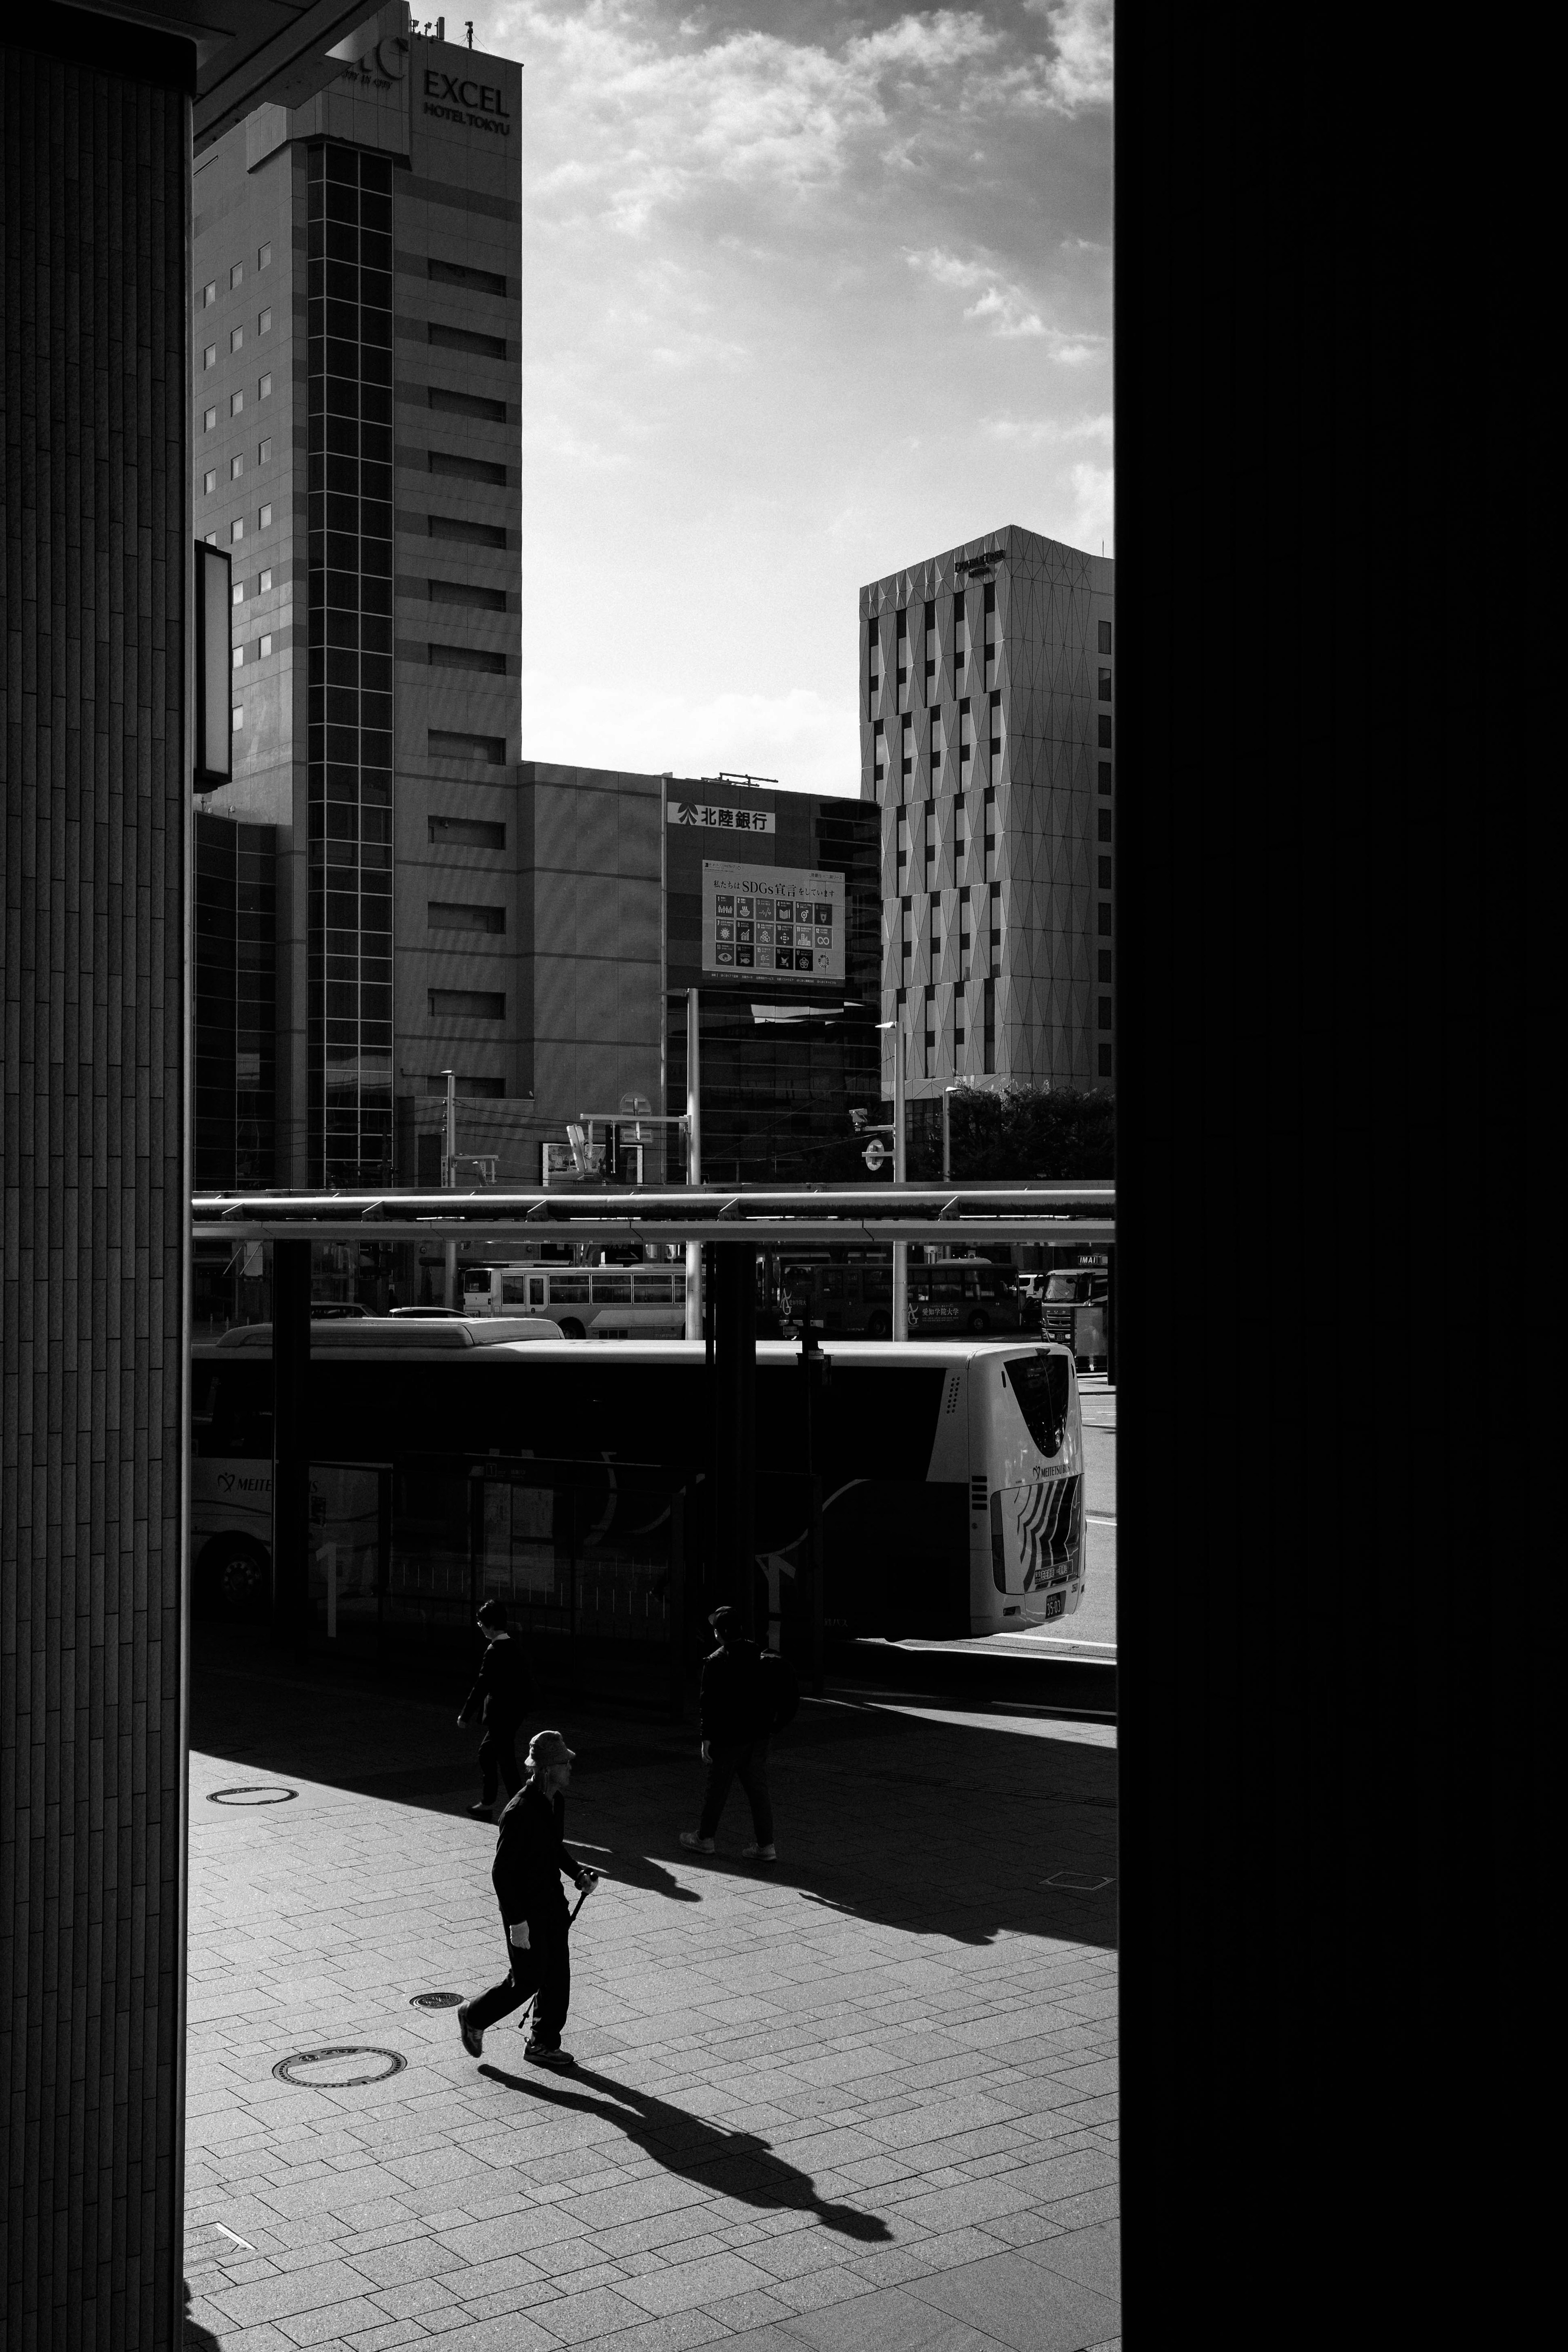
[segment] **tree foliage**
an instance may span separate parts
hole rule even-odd
[[[1057,1181],[1110,1181],[1115,1174],[1115,1107],[1112,1094],[1017,1084],[997,1090],[964,1087],[951,1096],[951,1174],[955,1181],[998,1181],[1044,1179]],[[923,1181],[941,1175],[942,1167],[940,1102],[922,1102],[918,1108],[924,1115],[909,1138],[910,1177]]]

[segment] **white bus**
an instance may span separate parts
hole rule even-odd
[[[461,1269],[462,1313],[468,1317],[540,1315],[554,1320],[567,1339],[611,1339],[679,1338],[685,1337],[685,1277],[683,1266],[649,1265],[593,1268],[526,1263],[491,1266],[470,1265]]]
[[[366,1604],[411,1629],[467,1631],[480,1599],[496,1596],[543,1627],[655,1633],[677,1581],[701,1593],[713,1410],[712,1376],[700,1341],[574,1342],[481,1320],[314,1324],[309,1405],[317,1554],[316,1583],[347,1575]],[[1084,1589],[1083,1440],[1076,1370],[1067,1348],[1016,1342],[858,1342],[826,1346],[831,1382],[816,1414],[816,1463],[823,1507],[824,1621],[830,1635],[961,1637],[1047,1622],[1077,1612]],[[198,1605],[230,1612],[263,1603],[270,1592],[271,1331],[255,1325],[193,1350],[195,1575]],[[810,1543],[804,1381],[795,1344],[757,1343],[755,1519],[757,1574],[775,1637],[802,1606]],[[374,1560],[367,1535],[374,1474],[381,1519]]]

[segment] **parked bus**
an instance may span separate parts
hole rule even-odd
[[[1017,1280],[1013,1266],[979,1259],[956,1259],[909,1265],[907,1282],[910,1337],[982,1336],[990,1332],[1016,1332],[1022,1326]],[[890,1262],[867,1262],[786,1265],[781,1287],[781,1330],[786,1338],[800,1331],[808,1307],[813,1327],[824,1335],[886,1339],[892,1331],[892,1277]]]
[[[495,1266],[469,1265],[461,1269],[462,1311],[466,1317],[539,1315],[553,1319],[565,1338],[604,1339],[682,1338],[685,1334],[685,1277],[683,1266],[649,1265],[593,1268],[525,1263]]]
[[[719,1594],[704,1593],[713,1381],[701,1343],[628,1341],[584,1346],[479,1318],[461,1322],[348,1322],[314,1326],[306,1426],[311,1431],[312,1591],[318,1622],[425,1641],[446,1630],[466,1635],[482,1598],[502,1597],[531,1633],[626,1640],[677,1637],[682,1608],[702,1614]],[[1076,1378],[1068,1351],[1046,1346],[917,1341],[827,1349],[830,1390],[815,1420],[823,1534],[823,1619],[827,1634],[966,1636],[1042,1623],[1076,1612],[1084,1588],[1083,1449]],[[243,1615],[270,1603],[271,1329],[243,1326],[193,1351],[195,1599],[205,1612]],[[798,1646],[809,1623],[811,1486],[806,1474],[805,1385],[797,1347],[766,1340],[757,1345],[756,1559],[773,1639]]]

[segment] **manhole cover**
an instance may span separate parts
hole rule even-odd
[[[276,1785],[253,1784],[234,1787],[208,1793],[207,1801],[220,1804],[242,1806],[258,1806],[280,1803],[293,1800],[298,1793],[295,1790]]]
[[[1100,1891],[1114,1884],[1113,1878],[1106,1876],[1087,1875],[1068,1870],[1064,1870],[1053,1874],[1041,1884],[1065,1891],[1087,1893]]]
[[[460,2005],[464,1996],[455,1991],[439,1990],[424,1993],[412,1997],[410,2005],[427,2011],[438,2011],[451,2009]]]
[[[276,2077],[298,2085],[328,2088],[352,2087],[387,2079],[405,2069],[406,2062],[401,2054],[386,2049],[352,2045],[330,2045],[293,2054],[277,2063],[272,2071]],[[366,2061],[383,2062],[367,2068]]]

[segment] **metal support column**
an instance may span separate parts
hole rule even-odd
[[[745,1633],[755,1633],[756,1579],[754,1525],[756,1340],[755,1336],[755,1250],[750,1244],[712,1246],[716,1412],[715,1479],[716,1583],[736,1610]]]
[[[900,1009],[894,1021],[894,1183],[900,1185],[907,1181],[906,1146],[906,1030]],[[909,1335],[908,1317],[907,1243],[894,1242],[892,1249],[892,1318],[894,1340],[907,1341]]]
[[[442,1168],[442,1189],[455,1189],[457,1151],[456,1074],[449,1070],[440,1074],[447,1079]],[[444,1305],[450,1310],[458,1307],[457,1244],[449,1240],[445,1246]]]
[[[279,1242],[273,1244],[273,1461],[272,1491],[273,1624],[279,1638],[296,1646],[303,1643],[307,1619],[310,1505],[308,1412],[310,1327],[310,1244],[307,1241]]]
[[[687,1183],[693,1186],[701,1182],[700,992],[691,988],[687,992]],[[702,1244],[689,1240],[685,1248],[685,1337],[689,1341],[702,1337]]]

